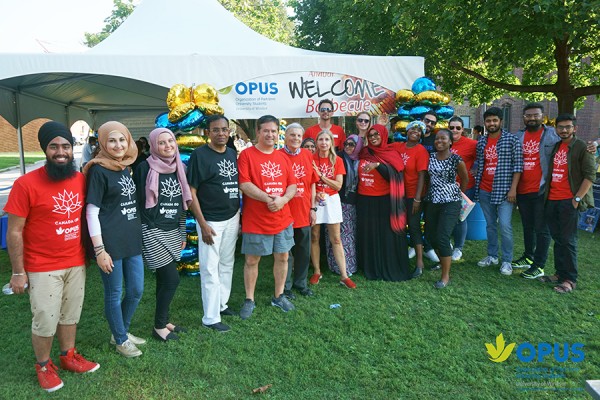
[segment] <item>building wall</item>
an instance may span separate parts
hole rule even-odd
[[[5,152],[19,152],[18,145],[17,130],[0,115],[0,153]],[[22,132],[24,149],[23,150],[27,152],[37,152],[41,151],[37,136],[38,131],[41,125],[48,121],[48,119],[37,119],[30,122],[22,128]]]

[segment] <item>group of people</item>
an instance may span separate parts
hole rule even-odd
[[[187,330],[170,319],[170,305],[180,281],[176,266],[187,239],[185,229],[186,209],[194,215],[200,237],[198,243],[204,327],[223,333],[231,328],[221,321],[224,315],[250,319],[256,307],[255,290],[261,256],[273,255],[274,289],[270,304],[286,312],[294,310],[295,293],[310,297],[323,276],[321,269],[321,232],[325,232],[327,263],[345,289],[357,288],[351,277],[361,268],[366,278],[400,282],[422,275],[424,253],[434,251],[442,277],[434,284],[439,290],[449,285],[451,262],[461,258],[467,227],[458,217],[464,196],[480,201],[487,223],[488,255],[478,263],[482,267],[499,264],[498,225],[502,242],[501,274],[512,274],[512,268],[529,267],[521,276],[554,282],[558,293],[572,292],[577,280],[576,239],[577,212],[593,203],[589,189],[596,173],[590,147],[575,137],[576,121],[572,115],[559,115],[555,130],[542,124],[543,107],[536,103],[525,106],[525,131],[515,135],[501,129],[502,110],[490,107],[483,116],[487,134],[476,141],[463,136],[463,122],[458,116],[449,120],[449,129],[434,130],[438,117],[430,112],[407,126],[407,142],[390,144],[386,126],[372,123],[368,113],[357,114],[356,133],[347,137],[342,128],[332,123],[334,104],[326,99],[318,104],[319,123],[305,131],[297,122],[286,127],[284,148],[275,150],[281,121],[268,114],[257,119],[256,143],[239,154],[227,144],[230,137],[229,120],[221,114],[206,117],[206,131],[211,141],[193,152],[186,169],[181,162],[174,132],[162,127],[150,132],[148,157],[130,170],[139,153],[129,129],[115,120],[103,124],[98,131],[99,153],[86,163],[81,174],[73,166],[73,139],[67,126],[51,121],[41,126],[37,137],[48,161],[44,167],[24,175],[15,182],[5,209],[9,216],[7,239],[13,274],[10,283],[15,294],[23,293],[29,285],[32,319],[32,339],[39,383],[45,391],[55,391],[64,386],[50,357],[53,336],[59,336],[61,369],[79,373],[94,372],[100,364],[85,359],[75,348],[75,337],[84,297],[87,255],[95,259],[103,281],[105,314],[111,333],[110,343],[125,357],[138,357],[146,340],[130,333],[130,326],[144,289],[144,264],[156,273],[155,316],[152,337],[163,342],[175,340]],[[242,228],[245,299],[238,313],[228,306],[240,220]],[[510,219],[514,203],[518,203],[524,227],[525,255],[512,262],[512,230]],[[546,276],[543,271],[551,238],[555,241],[556,275]],[[416,257],[415,270],[409,267],[409,238]],[[425,220],[425,238],[421,230],[422,214]]]

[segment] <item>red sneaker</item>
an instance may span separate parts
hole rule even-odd
[[[322,275],[320,274],[314,274],[310,277],[309,282],[311,285],[315,285],[318,284],[322,277]]]
[[[49,358],[48,363],[42,368],[37,362],[35,365],[36,370],[39,383],[42,389],[48,392],[53,392],[63,387],[64,385],[63,381],[60,378],[57,373],[57,368]]]
[[[100,368],[100,364],[86,360],[81,354],[77,353],[75,348],[71,348],[65,356],[60,355],[60,365],[62,369],[76,373],[84,373],[93,372]]]
[[[340,285],[344,286],[350,289],[355,289],[356,287],[356,285],[349,277],[340,281]]]

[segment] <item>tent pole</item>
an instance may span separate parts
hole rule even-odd
[[[24,155],[24,148],[22,135],[21,122],[20,107],[20,103],[19,92],[15,92],[14,97],[16,116],[16,122],[18,145],[19,152],[20,166],[21,175],[24,175],[26,173]]]

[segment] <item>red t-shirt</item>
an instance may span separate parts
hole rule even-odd
[[[24,267],[26,272],[41,272],[54,271],[84,265],[85,261],[85,253],[82,241],[82,213],[84,204],[85,184],[85,177],[79,171],[71,178],[56,182],[49,179],[45,167],[41,167],[22,176],[15,181],[12,188],[4,211],[19,217],[26,218],[23,234],[23,247]]]
[[[346,140],[346,136],[344,130],[339,125],[332,124],[329,130],[332,134],[334,138],[334,145],[338,150],[343,150],[343,144]],[[311,138],[316,141],[317,136],[323,129],[317,124],[306,129],[306,130],[303,136],[303,140],[307,138]]]
[[[283,196],[290,185],[297,184],[289,159],[279,151],[274,151],[269,154],[265,154],[253,146],[242,151],[238,159],[239,184],[241,188],[243,183],[250,182],[272,196]],[[242,233],[249,233],[271,235],[280,233],[293,222],[289,202],[279,212],[272,212],[267,208],[267,203],[253,199],[244,193],[243,198],[242,221]]]
[[[476,151],[477,141],[466,137],[462,136],[458,141],[456,141],[452,144],[451,151],[461,157],[465,163],[466,169],[467,167],[469,181],[467,185],[467,189],[471,189],[475,184],[475,180],[471,172],[474,163],[476,158]],[[457,181],[460,186],[460,178],[457,174]]]
[[[300,228],[310,226],[310,209],[312,205],[312,200],[311,185],[319,180],[317,175],[312,166],[313,155],[308,149],[301,149],[300,154],[294,156],[281,149],[280,151],[289,158],[295,176],[297,180],[297,191],[295,197],[288,203],[290,207],[291,212],[294,222],[294,228]]]
[[[540,189],[540,184],[542,177],[542,170],[540,162],[540,145],[543,127],[536,132],[525,131],[522,146],[523,150],[524,168],[517,187],[517,194],[538,193]]]
[[[383,178],[376,168],[368,172],[364,172],[364,166],[370,162],[364,159],[359,161],[358,172],[359,177],[358,188],[358,193],[367,196],[381,196],[388,195],[390,192],[389,182]]]
[[[421,171],[427,171],[429,162],[429,153],[425,147],[420,144],[410,148],[406,146],[406,143],[396,142],[391,145],[398,151],[404,161],[404,175],[405,197],[408,198],[415,198],[418,184],[418,173]],[[424,187],[420,196],[424,197],[427,189]]]
[[[483,190],[487,192],[492,192],[492,187],[496,168],[498,163],[497,148],[497,143],[500,137],[494,138],[488,137],[486,145],[484,151],[484,168],[480,185],[480,190]]]
[[[340,157],[336,156],[335,164],[333,167],[328,157],[320,157],[317,150],[313,155],[313,159],[318,166],[319,170],[326,177],[335,180],[337,175],[345,175],[346,172],[343,160]],[[324,192],[329,195],[334,195],[339,192],[330,187],[322,181],[318,181],[316,187],[317,193]]]
[[[568,143],[561,143],[561,144],[553,159],[552,179],[550,183],[549,200],[561,200],[572,199],[574,195],[571,190],[568,178],[568,167],[567,163]]]

